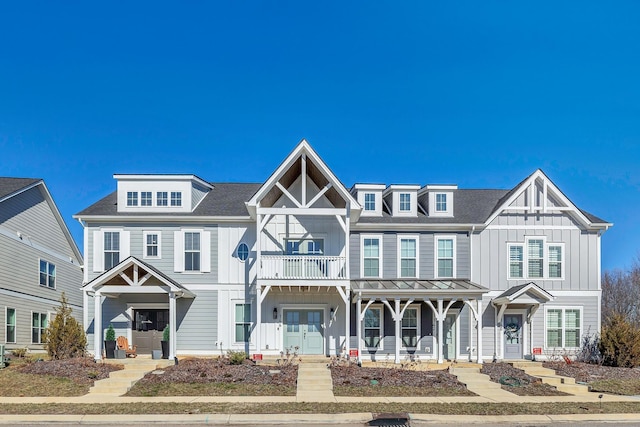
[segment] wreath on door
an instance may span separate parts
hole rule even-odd
[[[511,340],[514,339],[519,339],[520,337],[520,325],[517,323],[511,323],[505,326],[505,334],[507,338]]]

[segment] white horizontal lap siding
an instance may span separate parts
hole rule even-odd
[[[178,325],[177,336],[177,352],[192,350],[214,352],[217,348],[215,344],[218,340],[218,330],[219,326],[218,315],[218,291],[197,291],[195,299],[180,298],[177,302],[178,319],[181,319]]]
[[[207,273],[211,272],[211,232],[198,229],[182,229],[184,230],[174,231],[174,272],[191,273],[185,270],[185,260],[184,253],[185,249],[184,240],[185,233],[192,232],[200,232],[200,273]]]
[[[420,275],[421,278],[430,279],[435,277],[434,254],[434,237],[433,233],[425,233],[420,235],[420,244],[419,253],[420,257],[419,261]]]

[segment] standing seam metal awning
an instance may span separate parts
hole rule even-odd
[[[489,292],[489,289],[465,279],[455,279],[439,280],[436,279],[432,280],[351,280],[352,293],[363,295],[384,295],[407,294],[419,296],[449,296],[454,297],[464,295],[473,295],[480,296]]]

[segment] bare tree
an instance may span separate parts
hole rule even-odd
[[[640,256],[639,256],[629,270],[619,270],[608,271],[604,273],[602,281],[602,317],[603,325],[607,325],[616,315],[620,315],[631,324],[640,328]]]

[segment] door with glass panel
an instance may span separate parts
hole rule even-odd
[[[298,354],[324,354],[324,337],[322,321],[323,321],[323,310],[314,310],[292,309],[290,310],[284,310],[284,348],[294,352],[297,348]]]
[[[520,314],[508,314],[504,316],[504,359],[523,359],[523,338],[522,334],[523,316]]]
[[[456,356],[456,313],[448,313],[446,316],[443,327],[444,338],[443,341],[443,355],[445,359],[450,360],[455,360]]]
[[[134,318],[132,324],[132,344],[137,346],[137,354],[149,354],[154,350],[160,350],[163,331],[169,320],[169,310],[163,309],[134,309],[133,314]]]

